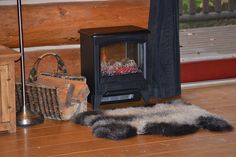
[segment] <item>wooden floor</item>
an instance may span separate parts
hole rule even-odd
[[[135,156],[146,157],[202,157],[236,157],[236,131],[225,133],[215,133],[203,130],[191,135],[176,137],[163,137],[155,135],[141,135],[126,140],[116,141],[96,138],[91,134],[91,130],[88,128],[68,122],[64,122],[48,120],[43,124],[25,128],[17,128],[17,132],[14,134],[10,134],[4,133],[0,134],[0,157],[43,157],[47,156],[74,157],[131,157]],[[182,98],[189,102],[193,103],[222,116],[230,122],[236,128],[236,84],[233,85],[228,85],[194,89],[187,89],[183,91]]]

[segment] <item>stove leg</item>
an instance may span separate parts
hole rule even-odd
[[[99,107],[101,103],[101,100],[102,96],[100,95],[93,95],[92,98],[92,109],[96,111],[99,110],[100,110]]]
[[[149,103],[150,95],[148,91],[141,91],[141,94],[143,98],[144,102],[144,106],[147,106]]]

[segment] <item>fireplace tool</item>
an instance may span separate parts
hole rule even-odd
[[[28,109],[26,105],[26,99],[25,80],[25,63],[24,52],[23,33],[22,13],[21,4],[21,0],[17,0],[18,21],[19,39],[20,50],[21,56],[21,74],[22,92],[22,104],[23,104],[21,109],[20,112],[17,113],[16,118],[16,122],[17,126],[28,126],[38,124],[43,122],[44,120],[44,118],[42,114],[33,112]]]

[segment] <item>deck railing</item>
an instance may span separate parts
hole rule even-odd
[[[236,18],[236,0],[202,0],[200,6],[198,5],[196,0],[188,0],[188,4],[186,6],[186,1],[182,0],[179,0],[180,5],[179,15],[180,13],[180,21],[184,22],[191,21],[209,20],[213,19],[230,18]],[[186,9],[187,6],[187,11]]]

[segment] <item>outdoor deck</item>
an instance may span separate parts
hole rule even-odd
[[[201,28],[187,29],[180,29],[180,42],[181,48],[180,46],[181,56],[181,83],[190,82],[213,80],[231,78],[236,78],[236,69],[235,71],[236,63],[236,25],[228,25],[224,26],[206,27]]]
[[[180,32],[181,58],[181,62],[186,62],[193,61],[219,59],[232,58],[236,58],[236,25],[227,25],[229,26],[224,26],[206,27],[202,28],[186,29],[181,29]]]
[[[43,124],[25,128],[17,128],[17,132],[14,134],[0,134],[0,156],[3,157],[32,157],[59,156],[70,157],[74,156],[93,157],[130,157],[134,156],[147,157],[155,156],[162,157],[175,157],[179,156],[192,157],[206,156],[217,157],[236,157],[236,132],[216,133],[203,130],[191,135],[176,137],[166,137],[146,135],[138,136],[125,140],[117,141],[95,138],[92,134],[90,129],[70,122],[64,122],[48,120]],[[207,110],[218,114],[222,116],[230,122],[236,128],[236,99],[235,95],[236,91],[236,84],[231,85],[217,86],[212,87],[184,90],[182,95],[183,99],[194,104],[198,105]]]

